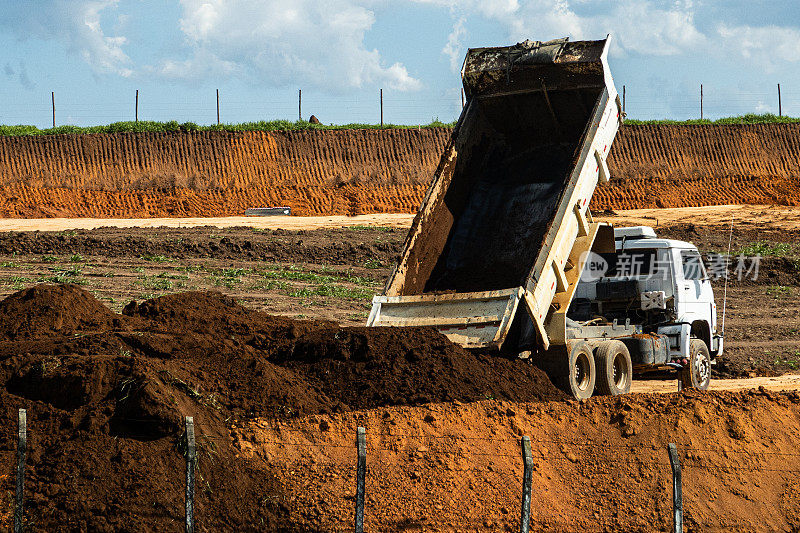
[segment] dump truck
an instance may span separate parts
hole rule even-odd
[[[545,370],[553,382],[577,398],[629,392],[633,372],[678,372],[685,386],[707,388],[714,356],[722,354],[722,337],[718,334],[713,293],[696,248],[688,243],[658,239],[650,228],[617,228],[594,221],[588,206],[597,185],[610,179],[606,158],[624,116],[607,61],[609,41],[526,41],[512,46],[469,49],[461,72],[466,102],[406,239],[402,253],[381,295],[375,297],[367,326],[431,326],[465,348],[499,350],[525,357]]]

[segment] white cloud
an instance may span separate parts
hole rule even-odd
[[[130,60],[123,50],[126,40],[124,36],[107,36],[101,26],[101,14],[104,9],[117,6],[118,0],[38,0],[33,2],[7,2],[0,17],[0,26],[22,39],[33,37],[45,39],[56,39],[64,42],[69,52],[78,55],[98,73],[110,72],[124,76],[131,76]]]
[[[796,28],[773,26],[752,27],[748,26],[729,26],[721,23],[717,28],[717,33],[722,42],[722,47],[727,54],[748,63],[757,65],[769,72],[775,71],[779,64],[785,62],[794,63],[800,61],[800,31]]]
[[[462,40],[466,37],[465,18],[461,17],[454,25],[451,33],[449,34],[447,43],[443,49],[442,52],[449,57],[451,68],[454,72],[459,71],[462,64],[463,56],[463,45]]]
[[[375,22],[375,14],[365,6],[370,2],[355,0],[329,0],[322,2],[315,0],[180,0],[184,12],[179,24],[186,41],[188,57],[167,59],[150,70],[164,78],[197,81],[213,76],[234,76],[266,81],[273,86],[310,86],[331,90],[343,90],[378,84],[396,90],[416,90],[422,85],[401,63],[387,65],[377,50],[368,50],[363,42],[365,34]]]

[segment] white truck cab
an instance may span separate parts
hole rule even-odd
[[[594,254],[588,259],[576,291],[569,316],[574,324],[615,321],[641,325],[641,332],[665,336],[668,340],[666,354],[633,362],[634,366],[657,365],[696,366],[701,388],[709,382],[712,359],[722,354],[723,340],[717,329],[717,310],[710,281],[697,248],[689,242],[658,238],[652,228],[643,226],[614,229],[615,253]],[[705,358],[698,350],[709,353]],[[638,351],[631,349],[631,356]]]

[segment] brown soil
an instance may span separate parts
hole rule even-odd
[[[534,458],[533,529],[568,531],[667,531],[671,523],[669,470],[665,449],[667,442],[677,442],[683,463],[686,520],[690,530],[793,530],[800,527],[800,511],[794,480],[800,468],[800,394],[759,392],[644,395],[565,402],[541,372],[524,362],[465,352],[429,328],[391,329],[340,328],[325,322],[295,321],[250,310],[219,294],[199,292],[171,295],[127,306],[123,315],[113,314],[82,289],[72,286],[37,286],[0,302],[5,317],[27,325],[0,332],[0,467],[11,472],[17,407],[28,408],[29,432],[26,489],[26,531],[182,531],[183,502],[182,416],[195,417],[199,454],[196,505],[198,531],[328,531],[352,527],[355,426],[367,427],[368,453],[366,524],[369,531],[508,531],[516,527],[521,469],[518,438],[530,434]]]
[[[69,281],[80,283],[117,312],[132,299],[140,300],[175,291],[198,290],[221,290],[249,307],[298,318],[325,319],[348,325],[364,325],[373,295],[381,290],[400,249],[405,232],[401,229],[368,227],[297,232],[283,231],[258,231],[248,228],[201,228],[112,228],[59,232],[20,232],[0,234],[0,296],[45,281]],[[771,375],[800,370],[800,272],[794,260],[766,256],[762,262],[758,280],[732,280],[728,287],[725,356],[714,369],[714,377],[741,377]],[[728,225],[660,224],[657,231],[664,236],[693,241],[703,253],[727,250]],[[795,244],[800,237],[798,231],[737,221],[733,236],[733,252],[755,242]],[[717,302],[721,309],[723,283],[714,282]],[[2,319],[10,328],[24,327]],[[621,217],[607,217],[612,222]]]
[[[686,531],[794,531],[800,527],[797,487],[800,399],[798,393],[747,392],[681,393],[591,399],[587,402],[525,404],[489,401],[465,405],[439,404],[413,409],[394,407],[287,421],[255,420],[233,430],[234,441],[244,456],[283,470],[272,497],[284,501],[288,514],[314,531],[348,530],[352,518],[355,462],[353,446],[356,425],[367,428],[367,466],[365,531],[518,531],[522,469],[519,436],[530,435],[533,458],[532,531],[589,532],[621,531],[644,532],[672,530],[672,488],[667,443],[677,443],[682,466]]]
[[[15,320],[27,326],[3,331],[0,343],[0,413],[4,428],[13,428],[17,407],[29,409],[30,440],[27,530],[180,531],[182,499],[181,417],[195,416],[201,452],[198,503],[201,531],[295,530],[282,505],[267,498],[278,473],[250,461],[239,461],[227,438],[231,421],[267,416],[281,419],[391,405],[458,400],[466,403],[491,397],[522,402],[564,398],[539,370],[523,361],[481,356],[462,350],[431,329],[383,330],[341,328],[326,322],[296,321],[246,309],[218,293],[181,293],[127,306],[123,315],[114,315],[81,288],[66,286],[38,286],[15,294],[1,304],[7,322]],[[1,450],[12,451],[11,431],[4,431]]]
[[[412,213],[417,210],[451,132],[446,127],[420,130],[370,130],[226,133],[222,132],[2,137],[0,141],[0,215],[6,218],[67,217],[169,217],[241,215],[247,207],[288,205],[296,215],[318,215],[393,212]],[[800,199],[796,170],[800,164],[800,124],[770,124],[730,126],[629,126],[621,128],[608,159],[613,182],[598,189],[593,200],[593,209],[696,206],[729,203],[797,205]]]

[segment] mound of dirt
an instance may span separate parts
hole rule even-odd
[[[11,339],[59,334],[66,335],[86,331],[103,331],[121,324],[116,315],[98,301],[88,292],[74,285],[39,285],[13,294],[0,302],[0,337]]]
[[[389,329],[339,328],[328,322],[296,321],[247,309],[219,293],[190,292],[127,305],[123,315],[115,315],[78,286],[39,286],[12,295],[1,303],[0,376],[0,421],[6,429],[15,427],[16,408],[27,407],[30,432],[28,530],[157,531],[179,530],[183,502],[181,442],[185,416],[194,416],[201,453],[199,479],[205,484],[196,497],[203,531],[295,530],[282,503],[267,497],[275,489],[274,472],[257,461],[241,460],[231,440],[230,429],[256,417],[287,420],[302,416],[344,413],[354,409],[458,400],[466,402],[491,398],[527,401],[563,398],[540,371],[523,361],[503,359],[465,351],[432,329]],[[13,457],[14,430],[0,434],[0,461]]]
[[[298,339],[289,349],[272,359],[302,375],[329,398],[339,401],[349,409],[361,409],[389,405],[417,404],[456,400],[468,402],[492,398],[520,401],[537,401],[565,399],[565,395],[553,387],[543,372],[534,366],[498,356],[475,354],[455,345],[433,328],[342,328],[333,327],[314,330]]]

